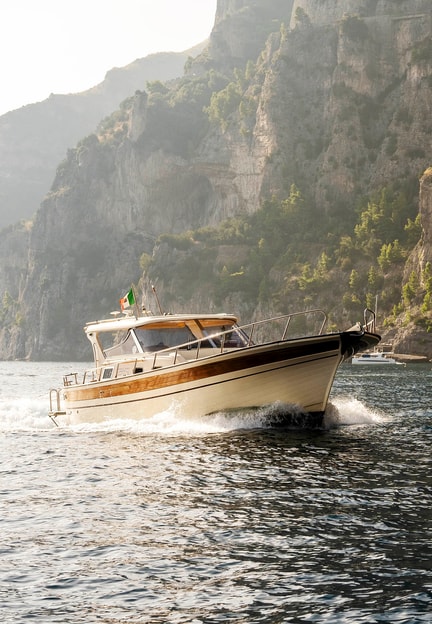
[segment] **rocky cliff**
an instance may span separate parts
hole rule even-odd
[[[356,16],[363,18],[389,17],[397,20],[428,15],[430,11],[427,1],[423,0],[347,0],[340,1],[327,0],[294,0],[290,25],[294,29],[300,18],[304,17],[314,25],[324,25],[333,24],[341,20],[347,16]]]
[[[412,292],[410,296],[410,307],[408,313],[401,314],[395,327],[388,332],[388,338],[393,344],[396,351],[400,353],[406,353],[426,355],[431,359],[432,349],[432,316],[430,312],[431,308],[432,290],[432,168],[429,168],[422,176],[420,182],[420,209],[419,214],[421,225],[421,237],[407,261],[405,268],[403,282],[407,285],[412,284]]]
[[[159,53],[137,60],[125,67],[111,69],[100,84],[84,92],[64,95],[54,94],[44,101],[28,105],[0,116],[0,229],[21,219],[31,219],[52,184],[59,163],[64,157],[68,148],[74,146],[81,138],[94,131],[102,119],[117,109],[123,99],[133,94],[136,90],[145,88],[147,81],[156,80],[167,81],[183,75],[185,63],[190,56],[195,56],[204,48],[203,44],[182,53]]]
[[[292,13],[293,0],[273,0],[269,2],[265,0],[219,0],[218,2],[214,28],[211,34],[209,45],[204,56],[210,61],[210,65],[213,69],[224,70],[243,66],[246,60],[256,60],[262,49],[267,36],[276,29],[281,22],[289,23]]]
[[[5,293],[0,341],[1,358],[67,359],[82,358],[87,352],[81,330],[83,323],[118,308],[118,298],[132,281],[140,280],[143,270],[157,278],[165,303],[181,284],[174,308],[214,309],[219,306],[242,312],[243,320],[277,311],[298,300],[307,305],[301,286],[292,276],[296,266],[307,275],[299,260],[314,262],[355,224],[360,200],[390,185],[402,192],[411,189],[404,219],[417,215],[418,174],[428,168],[432,152],[430,125],[432,98],[431,8],[429,0],[386,2],[246,0],[219,0],[215,24],[208,49],[189,65],[186,76],[173,85],[160,86],[134,94],[99,129],[68,152],[30,230],[13,229],[0,240],[2,257],[21,269],[13,273],[0,266],[0,292]],[[210,284],[222,274],[240,275],[252,258],[249,245],[221,245],[206,249],[191,232],[201,230],[201,239],[230,217],[233,232],[238,223],[250,228],[244,217],[260,213],[270,197],[284,202],[295,185],[301,190],[306,211],[293,199],[287,204],[298,219],[287,231],[285,262],[264,265],[259,301],[239,291],[215,297]],[[325,284],[328,308],[340,307],[339,282],[348,281],[354,266],[342,267],[334,252],[334,285]],[[413,268],[422,263],[425,281],[430,234],[422,207],[422,237],[409,259]],[[271,260],[272,239],[263,236],[253,254],[260,254],[267,244]],[[390,272],[382,279],[400,284],[410,279]],[[25,251],[18,260],[13,250],[13,237]],[[362,259],[361,272],[370,273],[369,259]],[[306,224],[306,232],[298,230],[298,223]]]

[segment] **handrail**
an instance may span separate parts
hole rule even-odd
[[[325,312],[321,309],[312,309],[306,311],[298,312],[262,320],[263,321],[257,321],[250,324],[239,327],[238,329],[245,331],[247,328],[251,327],[253,332],[256,326],[273,323],[277,321],[281,321],[287,319],[285,327],[281,340],[286,340],[286,336],[291,319],[295,317],[304,316],[311,314],[319,314],[323,316],[323,319],[319,330],[318,335],[321,335],[327,322],[327,316]]]
[[[322,335],[327,322],[327,314],[321,309],[311,309],[270,318],[240,326],[236,326],[233,328],[245,338],[245,346],[249,347],[254,344],[253,339],[259,329],[285,321],[284,326],[279,338],[273,339],[276,341],[283,341],[287,340],[287,335],[292,319],[303,316],[304,317],[312,314],[322,316],[322,321],[317,335]],[[230,329],[215,333],[211,335],[205,336],[196,340],[178,345],[164,348],[154,353],[151,366],[151,370],[158,368],[158,359],[169,355],[173,355],[173,360],[168,365],[176,365],[180,350],[185,349],[190,350],[196,348],[195,360],[199,359],[203,343],[216,339],[220,340],[220,345],[218,348],[222,354],[225,349],[225,339],[227,335],[232,333],[234,329]],[[100,381],[103,366],[90,369],[84,372],[82,384]],[[111,379],[117,378],[118,372],[118,365],[113,364],[113,374]],[[73,383],[68,375],[69,378],[67,386]],[[265,341],[256,343],[265,345]]]
[[[248,337],[247,347],[253,345],[252,337],[257,327],[272,324],[276,322],[286,320],[285,326],[280,340],[285,342],[290,322],[292,318],[312,314],[320,314],[323,318],[318,334],[321,335],[327,322],[327,314],[321,309],[312,309],[307,311],[292,313],[271,318],[236,327],[235,329]],[[154,353],[152,369],[157,368],[156,363],[159,356],[169,354],[174,352],[174,363],[176,362],[179,349],[190,348],[196,345],[197,349],[197,353],[195,359],[199,359],[199,353],[202,343],[216,338],[220,339],[220,352],[224,353],[225,337],[234,330],[231,329],[215,333],[195,341],[185,343],[175,346],[165,348]]]
[[[55,413],[61,411],[61,407],[60,390],[56,388],[51,388],[49,392],[50,413]]]
[[[75,386],[78,382],[77,381],[77,377],[78,373],[74,372],[76,373],[70,373],[63,376],[63,382],[64,386],[67,386],[75,384]]]
[[[368,308],[367,307],[364,311],[364,329],[369,332],[374,333],[376,332],[376,313],[372,310]]]
[[[88,369],[84,372],[83,379],[83,383],[91,383],[95,382],[100,381],[100,377],[102,369],[102,367],[96,367],[94,368]],[[87,376],[91,376],[91,380],[87,381]]]
[[[56,388],[51,388],[49,392],[49,397],[50,409],[48,415],[54,424],[55,426],[59,426],[56,420],[56,416],[63,415],[66,413],[63,409],[61,403],[61,390]]]

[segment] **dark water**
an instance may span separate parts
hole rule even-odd
[[[239,429],[241,421],[221,416],[198,422],[189,421],[186,415],[163,414],[147,423],[119,423],[56,430],[47,418],[47,388],[67,370],[59,364],[0,363],[2,386],[0,400],[1,455],[0,620],[6,623],[207,623],[409,623],[432,622],[432,490],[431,459],[432,437],[431,366],[396,367],[382,371],[344,366],[337,378],[324,431],[284,431],[267,429],[264,414],[250,414],[245,429]]]

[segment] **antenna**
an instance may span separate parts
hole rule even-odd
[[[159,310],[160,314],[162,315],[164,314],[163,311],[159,298],[157,294],[155,286],[152,283],[151,287],[155,297]]]

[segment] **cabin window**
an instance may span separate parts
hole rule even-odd
[[[110,379],[112,376],[113,370],[112,366],[111,368],[105,368],[103,371],[102,378],[103,380]]]
[[[225,348],[238,348],[247,346],[247,341],[246,336],[241,333],[236,327],[230,327],[223,325],[225,326],[212,326],[206,327],[203,331],[204,336],[209,336],[208,340],[202,343],[201,347],[220,347],[222,339]],[[223,336],[216,336],[212,337],[212,335],[219,334],[222,332],[228,332],[223,334]]]
[[[158,351],[166,348],[179,346],[184,344],[186,349],[189,342],[190,343],[196,341],[196,339],[192,332],[186,327],[182,327],[178,328],[151,328],[147,329],[139,328],[134,330],[137,338],[144,352],[145,351]],[[196,344],[191,346],[196,348]]]
[[[135,354],[138,350],[130,330],[126,332],[116,332],[115,334],[103,333],[99,334],[99,337],[106,343],[114,345],[108,348],[104,348],[105,357],[119,356],[122,355]]]

